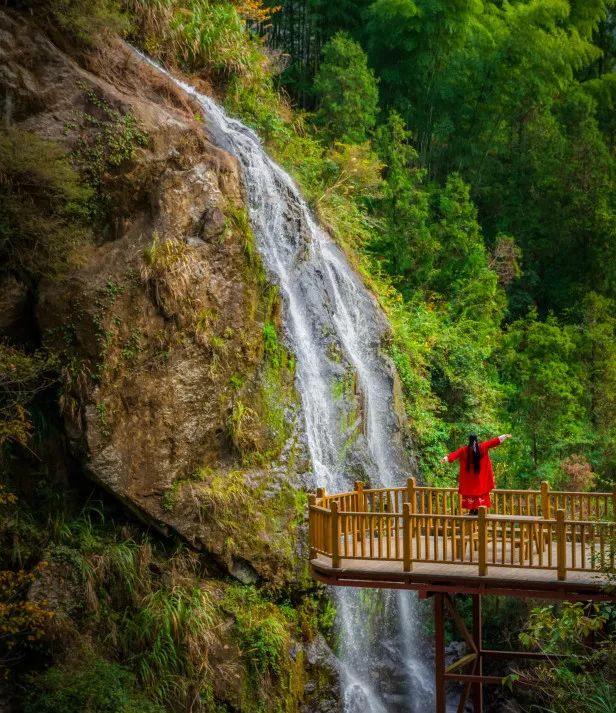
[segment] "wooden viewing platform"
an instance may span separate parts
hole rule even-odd
[[[539,490],[493,490],[491,511],[480,507],[478,516],[463,515],[457,489],[418,486],[412,477],[403,488],[365,489],[361,482],[355,482],[355,491],[331,495],[320,489],[309,500],[310,567],[315,578],[330,585],[418,590],[421,597],[434,597],[435,634],[436,712],[445,713],[445,682],[454,681],[464,683],[458,710],[462,711],[471,692],[476,713],[483,711],[483,683],[501,683],[501,678],[483,675],[483,658],[541,658],[539,653],[491,651],[483,650],[481,638],[481,594],[587,601],[613,599],[608,573],[614,571],[616,548],[616,487],[612,493],[590,493],[551,491],[546,481]],[[444,611],[449,612],[467,644],[468,654],[445,670],[444,659]],[[468,632],[455,606],[454,594],[470,594],[473,599],[473,633]],[[472,666],[472,673],[459,672]]]

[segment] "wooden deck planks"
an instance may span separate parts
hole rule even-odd
[[[548,562],[556,563],[556,543],[552,543],[551,552],[546,548],[541,557],[546,566],[542,568],[538,567],[539,557],[535,550],[532,557],[535,566],[529,567],[529,556],[519,559],[524,546],[515,547],[512,554],[510,543],[497,542],[495,553],[489,545],[487,554],[488,574],[480,577],[478,573],[477,553],[471,553],[468,544],[463,556],[458,551],[458,558],[454,561],[449,540],[444,542],[442,534],[435,538],[433,533],[417,536],[417,532],[413,542],[413,571],[404,573],[402,560],[371,559],[344,557],[341,552],[340,569],[333,570],[330,557],[320,554],[312,560],[312,564],[320,573],[330,573],[333,577],[337,571],[367,579],[373,576],[383,577],[389,575],[424,581],[429,578],[481,582],[488,586],[490,582],[507,583],[513,586],[523,584],[527,586],[552,584],[557,587],[582,585],[586,588],[601,590],[607,583],[607,577],[599,571],[577,571],[569,569],[575,562],[579,565],[582,560],[582,544],[578,543],[575,548],[569,548],[566,581],[558,580],[556,567],[548,568]],[[357,547],[356,552],[376,552],[377,547],[371,547],[370,537],[366,536],[363,546]],[[396,551],[396,544],[391,542],[388,548],[381,545],[383,554],[388,550],[392,553]],[[427,561],[421,553],[426,553],[426,546],[433,560],[451,560],[447,561]],[[592,554],[588,544],[585,548],[587,562]],[[495,560],[508,562],[506,566],[494,564]],[[502,555],[503,543],[506,551],[504,561]],[[402,546],[399,542],[397,551],[402,552]],[[347,551],[351,552],[352,548],[349,542]]]

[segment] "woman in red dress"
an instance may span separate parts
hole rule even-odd
[[[489,508],[491,504],[490,493],[495,484],[492,464],[489,455],[489,449],[498,446],[512,435],[506,434],[481,443],[478,442],[477,434],[472,433],[469,437],[468,446],[464,446],[444,457],[442,461],[451,463],[460,460],[459,492],[462,497],[462,508],[469,510],[471,515],[478,515],[478,507],[485,506]]]

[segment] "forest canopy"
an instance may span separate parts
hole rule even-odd
[[[429,477],[440,477],[434,454],[446,444],[455,445],[473,425],[486,433],[510,428],[518,438],[514,457],[502,471],[503,484],[535,485],[543,478],[565,487],[569,458],[579,458],[605,486],[616,478],[614,352],[616,281],[616,177],[615,173],[616,19],[613,1],[532,0],[528,1],[386,0],[327,3],[310,0],[287,0],[262,29],[269,48],[285,55],[288,65],[276,79],[307,114],[321,143],[366,143],[383,165],[378,195],[355,190],[353,202],[373,226],[362,245],[373,275],[384,276],[402,297],[404,307],[396,310],[393,355],[405,382],[409,412]]]

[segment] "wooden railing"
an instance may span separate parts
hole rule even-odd
[[[565,579],[567,571],[592,571],[613,569],[616,544],[615,518],[616,489],[611,493],[583,493],[550,491],[548,484],[543,482],[540,491],[494,490],[492,494],[493,505],[489,513],[481,507],[477,517],[463,514],[457,489],[418,486],[412,477],[404,487],[385,489],[365,489],[359,481],[352,492],[329,495],[322,489],[310,496],[309,517],[311,557],[323,555],[331,558],[333,568],[339,568],[341,560],[381,560],[402,562],[404,571],[411,571],[415,562],[446,564],[476,565],[480,576],[486,575],[489,567],[509,567],[555,570],[558,579]]]

